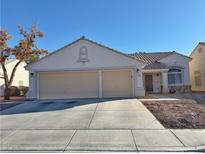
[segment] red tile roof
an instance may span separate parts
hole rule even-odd
[[[183,56],[187,58],[191,58],[190,57],[183,55],[174,51],[170,51],[168,52],[156,52],[148,53],[142,52],[130,54],[129,55],[133,57],[137,60],[143,61],[146,64],[143,69],[166,69],[169,67],[165,66],[167,65],[158,61],[166,57],[167,57],[172,54],[177,54]]]
[[[168,69],[168,67],[164,64],[160,62],[156,62],[158,61],[155,62],[147,65],[142,69]]]
[[[176,53],[173,51],[171,52],[161,52],[147,53],[143,53],[139,52],[141,53],[128,54],[138,60],[140,60],[148,64],[151,64],[164,58],[170,55],[171,54]]]

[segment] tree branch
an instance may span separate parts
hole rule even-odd
[[[8,84],[11,85],[13,81],[15,73],[19,64],[23,61],[21,60],[19,60],[14,67],[12,71],[12,73],[9,81]]]
[[[3,71],[4,76],[5,86],[8,87],[8,76],[7,71],[5,66],[5,62],[1,62],[1,64]]]

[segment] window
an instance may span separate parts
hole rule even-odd
[[[200,71],[198,70],[199,71],[194,71],[194,74],[195,86],[201,86],[201,80]]]
[[[171,85],[178,84],[182,84],[182,71],[179,69],[170,69],[168,72],[168,84],[173,84]]]

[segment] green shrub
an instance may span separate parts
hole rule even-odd
[[[18,87],[14,86],[11,86],[10,91],[10,96],[20,96],[20,89],[19,91]]]
[[[19,87],[20,91],[22,91],[22,95],[25,96],[26,96],[26,95],[28,91],[28,87],[24,86],[20,86],[22,87]]]

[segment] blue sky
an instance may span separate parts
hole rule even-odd
[[[38,23],[40,30],[45,33],[45,37],[37,42],[39,47],[47,49],[51,52],[77,39],[83,35],[91,39],[123,52],[128,53],[138,51],[144,51],[149,52],[156,51],[158,52],[175,50],[188,56],[199,41],[205,41],[205,0],[1,0],[1,27],[5,29],[13,36],[13,40],[8,43],[13,46],[20,38],[17,29],[17,24],[20,24],[28,29],[32,23]]]

